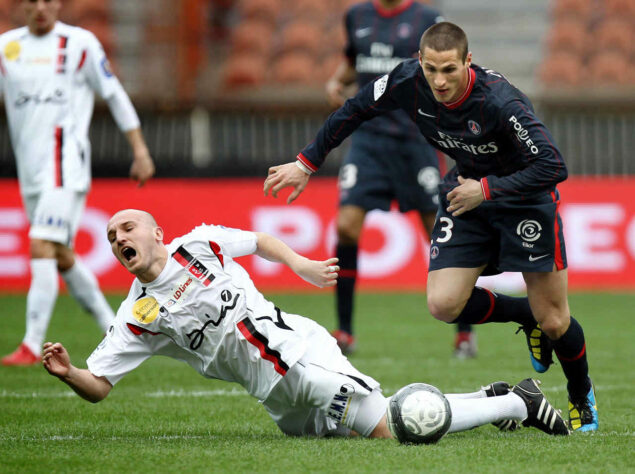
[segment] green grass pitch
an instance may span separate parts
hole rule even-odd
[[[0,367],[0,472],[385,472],[598,472],[635,472],[635,443],[633,428],[635,374],[633,333],[634,294],[580,293],[569,296],[572,310],[585,329],[591,372],[596,388],[600,417],[600,431],[593,434],[576,434],[566,438],[552,438],[531,428],[505,434],[490,426],[447,436],[433,446],[403,446],[389,440],[288,438],[280,433],[263,408],[238,385],[204,379],[186,365],[164,358],[153,358],[121,381],[99,405],[85,402],[39,366],[26,368]],[[477,328],[479,353],[476,360],[460,361],[451,358],[453,327],[432,319],[426,309],[424,294],[358,294],[356,310],[358,350],[350,359],[362,371],[382,382],[385,394],[392,394],[401,386],[418,381],[429,382],[446,392],[472,391],[489,382],[503,379],[513,383],[530,376],[539,377],[550,400],[566,413],[566,384],[559,363],[540,376],[532,371],[523,333],[514,336],[514,324],[491,324]],[[47,339],[65,343],[76,366],[85,367],[85,360],[102,337],[97,327],[69,296],[62,295],[57,302]],[[310,316],[330,329],[335,322],[332,291],[316,293],[268,295],[283,310]],[[11,352],[23,336],[25,296],[0,296],[0,354]],[[110,296],[109,300],[115,308],[122,297]]]

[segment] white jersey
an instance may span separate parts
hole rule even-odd
[[[186,362],[203,376],[239,383],[252,395],[262,400],[266,399],[273,387],[304,354],[317,324],[300,316],[283,314],[257,290],[247,272],[232,258],[255,253],[257,246],[257,236],[252,232],[215,226],[202,225],[167,245],[169,256],[166,266],[153,282],[145,284],[135,279],[127,298],[120,306],[113,326],[87,361],[88,368],[95,376],[105,376],[113,385],[152,355],[164,355]]]
[[[51,32],[43,36],[37,36],[30,33],[27,27],[18,28],[0,35],[0,91],[3,95],[22,193],[26,195],[39,193],[46,189],[62,186],[71,190],[85,192],[90,188],[90,145],[88,139],[89,123],[93,112],[94,91],[106,100],[120,88],[119,81],[113,74],[101,45],[95,36],[87,30],[57,22]]]

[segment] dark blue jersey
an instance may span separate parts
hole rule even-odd
[[[411,0],[407,0],[401,5],[393,9],[384,9],[376,0],[357,4],[349,9],[345,17],[345,24],[347,40],[345,54],[357,73],[357,81],[360,88],[376,78],[388,73],[402,61],[417,56],[420,38],[426,29],[442,19],[437,11],[427,6]],[[410,139],[425,142],[415,126],[402,111],[397,110],[376,118],[364,124],[360,127],[372,133]]]
[[[319,131],[316,139],[297,156],[311,169],[318,169],[328,153],[365,121],[399,108],[404,110],[430,144],[456,161],[456,166],[446,174],[440,187],[443,194],[458,185],[457,175],[481,181],[486,199],[523,199],[555,189],[556,184],[566,179],[567,171],[563,158],[546,127],[536,117],[529,99],[500,74],[474,65],[470,67],[468,89],[462,98],[450,106],[438,102],[434,97],[416,58],[402,62],[390,73],[368,84],[336,111],[332,113]]]

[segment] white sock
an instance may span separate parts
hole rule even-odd
[[[514,419],[520,421],[524,420],[528,415],[525,403],[519,396],[513,393],[495,397],[463,399],[453,397],[448,399],[452,412],[452,420],[448,433],[467,430],[490,423],[507,419]]]
[[[485,398],[488,396],[487,395],[483,389],[480,389],[480,390],[476,392],[464,393],[448,394],[444,394],[446,398],[451,399],[449,398],[458,399],[470,399]]]
[[[99,288],[97,279],[89,269],[75,256],[75,264],[69,269],[61,274],[71,294],[80,304],[94,316],[102,330],[106,332],[114,321],[115,316],[112,309],[109,305]]]
[[[30,260],[31,276],[31,282],[27,297],[26,312],[26,332],[23,341],[34,354],[40,354],[58,293],[59,284],[58,280],[57,263],[56,259],[40,258]]]

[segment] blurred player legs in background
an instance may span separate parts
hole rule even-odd
[[[135,157],[129,175],[142,184],[154,174],[154,165],[142,136],[137,115],[127,95],[112,72],[101,45],[92,33],[57,21],[61,5],[60,0],[22,0],[27,26],[9,31],[0,36],[0,91],[4,95],[10,134],[17,162],[21,193],[29,222],[31,283],[27,298],[25,338],[16,351],[0,360],[3,365],[29,365],[39,362],[41,348],[58,294],[58,272],[61,274],[72,296],[95,317],[103,332],[112,324],[114,314],[100,290],[95,275],[74,255],[73,244],[90,185],[90,145],[88,141],[88,129],[93,107],[95,91],[105,99],[118,126],[126,135]]]
[[[342,269],[336,290],[338,327],[333,334],[343,352],[348,355],[354,351],[356,342],[353,332],[354,295],[358,268],[359,242],[367,212],[376,209],[389,210],[392,201],[396,200],[402,213],[415,209],[420,215],[426,238],[430,237],[438,205],[439,164],[442,159],[420,134],[416,127],[402,111],[396,111],[366,123],[352,136],[352,146],[340,169],[339,184],[340,199],[337,220],[337,255]],[[388,73],[396,64],[415,55],[418,50],[418,40],[427,28],[442,19],[438,11],[410,0],[381,0],[361,3],[350,8],[345,15],[346,46],[344,58],[326,85],[326,95],[331,106],[340,107],[344,102],[346,88],[355,84],[361,88],[379,75]],[[476,341],[469,324],[457,325],[454,354],[458,358],[476,357]]]

